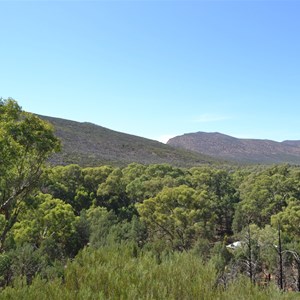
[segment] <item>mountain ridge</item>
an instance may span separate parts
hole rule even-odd
[[[212,158],[209,156],[183,149],[179,149],[175,147],[156,141],[133,135],[112,130],[89,122],[80,122],[47,116],[38,115],[37,116],[53,125],[55,133],[62,143],[62,151],[52,156],[50,162],[55,165],[78,164],[82,166],[96,166],[106,164],[119,166],[123,166],[133,162],[145,164],[166,163],[183,167],[189,167],[204,164],[219,163],[220,160]]]
[[[268,139],[260,139],[238,138],[217,132],[204,132],[201,131],[193,133],[188,133],[171,138],[166,144],[182,149],[185,149],[204,154],[217,158],[242,163],[260,163],[264,164],[277,163],[283,163],[300,164],[300,140],[287,140],[279,142]]]

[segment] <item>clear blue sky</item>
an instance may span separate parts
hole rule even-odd
[[[219,132],[239,137],[263,138],[279,140],[300,138],[300,1],[248,1],[244,0],[194,1],[124,1],[0,1],[0,98],[14,97],[24,109],[35,113],[81,121],[87,121],[116,130],[154,139],[200,131]]]

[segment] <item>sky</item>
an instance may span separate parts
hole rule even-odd
[[[174,0],[96,1],[57,1],[44,0],[28,1],[0,0],[0,97],[16,99],[24,110],[44,115],[97,124],[115,130],[165,142],[168,138],[186,133],[202,131],[209,132],[219,132],[241,138],[253,138],[277,140],[300,139],[300,0],[248,0],[210,0],[178,1]]]

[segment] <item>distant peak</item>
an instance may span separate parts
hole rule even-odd
[[[279,142],[267,139],[262,139],[238,138],[218,132],[206,132],[200,131],[193,133],[187,133],[183,135],[175,137],[169,140],[167,144],[188,150],[190,150],[204,154],[213,156],[220,159],[251,163],[292,163],[300,164],[300,141],[288,141]]]

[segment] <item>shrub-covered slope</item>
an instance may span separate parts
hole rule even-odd
[[[217,161],[208,156],[182,149],[178,149],[168,145],[152,140],[111,130],[91,123],[82,123],[53,117],[39,116],[43,119],[48,121],[54,126],[56,135],[62,140],[62,152],[55,155],[52,159],[52,163],[64,165],[75,163],[84,166],[94,166],[102,164],[121,165],[126,165],[132,162],[147,164],[160,163],[167,163],[179,166],[193,166],[205,163],[211,163]]]

